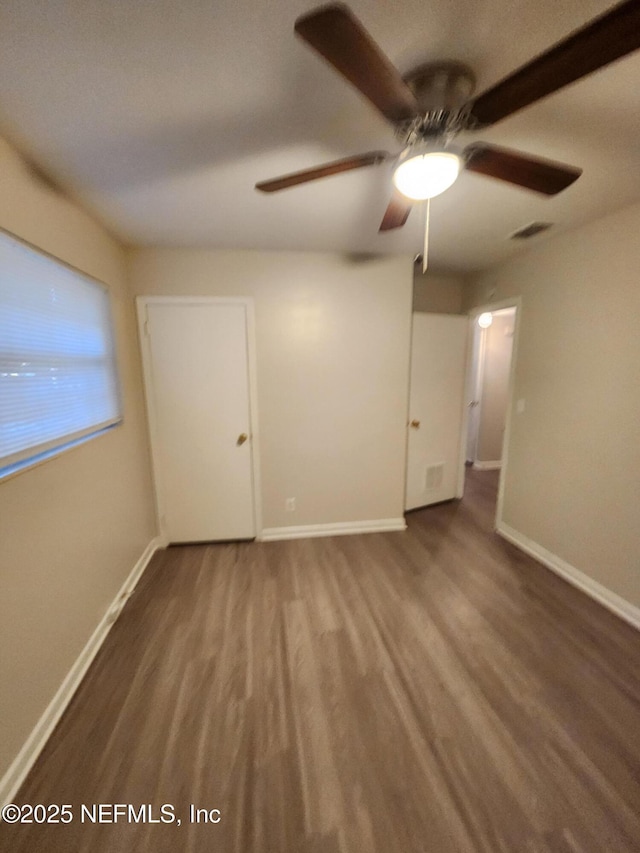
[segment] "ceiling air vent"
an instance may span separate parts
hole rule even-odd
[[[532,223],[517,230],[510,235],[510,239],[528,239],[552,227],[553,223],[538,221]]]

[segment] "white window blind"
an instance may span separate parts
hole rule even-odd
[[[116,423],[122,418],[108,292],[104,286],[0,231],[0,475],[33,458],[60,448]]]

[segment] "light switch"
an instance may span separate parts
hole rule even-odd
[[[525,409],[525,400],[526,399],[522,398],[517,400],[516,405],[516,410],[518,414],[520,414],[524,413]]]

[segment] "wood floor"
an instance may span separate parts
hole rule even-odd
[[[410,513],[408,532],[256,544],[175,547],[156,555],[18,797],[16,802],[72,804],[75,818],[69,825],[0,826],[0,850],[21,853],[212,851],[229,853],[448,853],[453,850],[492,853],[637,853],[640,849],[640,634],[491,533],[496,473],[472,472],[464,500]],[[149,804],[156,820],[163,804],[173,804],[178,823],[81,823],[81,804]],[[189,823],[189,807],[220,811],[220,823]]]

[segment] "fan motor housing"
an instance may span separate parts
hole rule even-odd
[[[470,120],[468,104],[475,88],[475,76],[470,68],[461,62],[453,61],[441,61],[422,64],[403,75],[403,79],[414,93],[421,112],[414,118],[396,125],[396,135],[407,145],[412,146],[418,143],[438,141],[445,144],[463,130],[467,129]]]
[[[470,99],[475,89],[475,76],[470,68],[463,63],[455,61],[442,61],[425,63],[411,70],[402,77],[413,92],[423,113],[439,110],[445,110],[451,112],[459,111]]]

